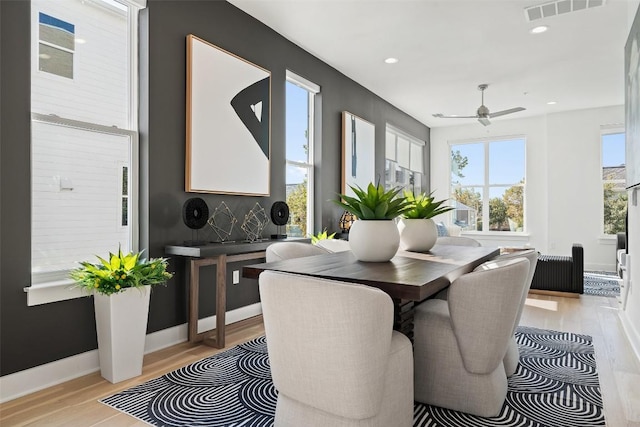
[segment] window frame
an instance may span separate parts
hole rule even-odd
[[[623,124],[614,124],[610,125],[602,125],[600,132],[600,142],[599,146],[600,150],[600,167],[599,171],[601,184],[600,189],[600,226],[601,238],[608,240],[616,239],[616,234],[609,234],[605,232],[604,207],[605,202],[604,197],[604,188],[605,184],[610,183],[614,184],[618,183],[622,183],[622,193],[626,193],[626,180],[606,180],[603,175],[604,161],[603,154],[603,149],[604,137],[607,135],[620,134],[625,135],[625,139],[626,141],[625,128]],[[625,172],[626,170],[626,152],[622,152],[625,156]]]
[[[448,190],[449,198],[454,201],[453,187],[451,165],[451,155],[454,146],[476,144],[483,144],[483,183],[478,183],[463,185],[459,188],[482,188],[482,218],[483,230],[461,230],[462,234],[478,235],[505,236],[524,236],[528,235],[527,226],[527,205],[526,201],[527,195],[527,139],[525,135],[507,135],[493,137],[468,139],[456,141],[448,141],[448,150],[447,152],[449,165],[448,182]],[[490,226],[490,189],[507,187],[510,188],[515,186],[519,186],[523,187],[523,225],[521,231],[508,231],[484,230],[486,224]],[[523,161],[524,175],[524,184],[514,183],[490,183],[490,145],[494,142],[501,142],[510,140],[522,140],[524,144],[524,157]],[[455,213],[455,209],[449,213],[449,222],[454,223],[452,218]]]
[[[316,101],[320,92],[320,86],[289,70],[286,70],[286,83],[294,84],[308,93],[307,99],[308,117],[308,134],[307,136],[308,150],[307,162],[303,162],[290,160],[286,157],[286,145],[285,148],[285,168],[291,166],[308,170],[307,171],[307,234],[314,234],[315,226],[315,179],[314,175],[315,165],[315,142],[316,122],[317,118],[316,113]]]
[[[129,231],[131,251],[138,251],[140,234],[139,219],[139,136],[138,124],[139,88],[138,71],[139,67],[138,52],[138,27],[140,10],[146,7],[146,0],[115,0],[120,4],[127,8],[127,38],[128,42],[127,53],[129,67],[127,75],[128,101],[127,129],[81,121],[62,117],[54,114],[44,114],[35,111],[31,111],[31,122],[39,122],[55,126],[62,126],[84,131],[102,133],[129,138],[130,146],[130,163],[128,167],[129,181],[128,185],[129,201]],[[87,296],[86,291],[73,286],[73,281],[68,278],[68,270],[42,273],[31,273],[31,280],[29,286],[23,288],[27,295],[27,305],[31,306],[72,299]],[[37,65],[40,40],[39,34],[34,37],[34,30],[37,34],[38,28],[32,28],[30,44],[31,54],[36,56],[35,60]],[[110,3],[114,0],[107,0],[106,3]],[[30,22],[32,26],[38,23]]]

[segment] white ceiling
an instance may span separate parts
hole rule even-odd
[[[624,104],[624,46],[637,0],[607,0],[603,6],[527,22],[523,8],[548,2],[531,0],[228,0],[233,4],[264,23],[288,39],[423,123],[431,127],[478,123],[473,119],[433,118],[434,113],[474,115],[481,99],[477,86],[482,83],[490,84],[484,96],[485,105],[494,112],[518,106],[526,107],[525,111],[497,118],[492,121],[541,115],[561,111]],[[536,35],[529,34],[529,29],[540,24],[549,25],[549,31]],[[386,57],[398,57],[398,64],[388,65],[383,62]],[[547,105],[547,101],[556,101],[557,105]]]

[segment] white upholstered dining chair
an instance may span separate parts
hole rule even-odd
[[[519,324],[531,284],[537,263],[538,256],[538,252],[533,249],[525,250],[502,254],[495,258],[495,260],[505,260],[522,257],[526,258],[529,262],[529,268],[525,284],[525,289],[520,302],[519,309],[514,327],[513,335],[509,343],[504,359],[504,365],[507,378],[516,372],[520,357],[518,345],[515,336],[515,330]],[[483,269],[486,265],[483,264],[476,269]]]
[[[414,392],[416,401],[485,417],[496,416],[500,411],[507,394],[507,378],[503,361],[515,327],[529,269],[529,262],[525,257],[489,262],[482,269],[461,276],[449,286],[448,300],[430,299],[415,307],[414,330]]]
[[[309,256],[330,253],[330,252],[323,248],[310,243],[300,242],[277,242],[267,246],[265,258],[267,262],[279,261],[289,259]]]
[[[393,304],[391,298],[381,290],[371,287],[266,270],[258,277],[267,345],[273,382],[278,392],[275,420],[275,427],[357,427],[411,427],[413,422],[413,360],[411,343],[405,335],[393,330]]]

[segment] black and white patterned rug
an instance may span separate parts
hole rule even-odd
[[[620,295],[620,284],[621,280],[616,273],[597,271],[584,271],[584,294],[609,297],[615,297]]]
[[[604,426],[605,423],[593,344],[590,336],[525,327],[519,327],[516,335],[521,354],[520,364],[516,373],[509,380],[507,399],[500,414],[492,418],[483,418],[427,405],[414,404],[414,427],[526,426],[531,427],[581,427]],[[277,393],[271,381],[265,336],[263,336],[192,364],[145,383],[101,400],[101,402],[154,426],[265,427],[273,425]]]

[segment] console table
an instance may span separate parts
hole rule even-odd
[[[295,241],[310,242],[310,239],[300,238],[275,239],[273,240],[267,239],[254,242],[247,242],[243,241],[223,243],[211,243],[196,246],[178,245],[170,245],[165,247],[165,255],[186,257],[189,262],[188,340],[193,343],[202,341],[206,344],[218,348],[225,348],[226,293],[227,283],[226,284],[227,267],[228,263],[264,258],[266,248],[273,243],[285,241]],[[215,291],[216,299],[216,328],[208,331],[198,332],[198,311],[200,267],[216,265]]]

